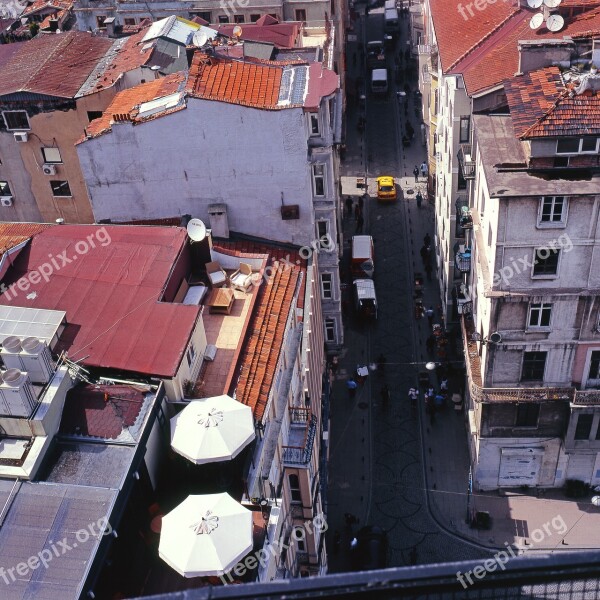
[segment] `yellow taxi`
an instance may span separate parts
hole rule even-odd
[[[388,200],[393,201],[397,199],[397,191],[395,182],[393,177],[389,176],[381,176],[376,179],[377,183],[377,198],[381,200]]]

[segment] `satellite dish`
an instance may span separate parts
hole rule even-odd
[[[199,48],[203,47],[211,38],[211,33],[201,29],[194,33],[193,38],[194,45],[195,45]]]
[[[234,37],[240,38],[242,34],[242,27],[239,25],[235,25],[237,26],[234,26],[232,33]]]
[[[539,8],[543,4],[543,0],[527,0],[527,3],[530,8],[535,9]]]
[[[547,7],[552,8],[556,8],[560,5],[562,0],[543,0],[543,2]]]
[[[206,236],[206,226],[200,219],[194,218],[189,221],[187,227],[187,231],[188,235],[193,242],[198,242],[203,240]]]
[[[542,24],[544,18],[542,13],[538,13],[532,17],[529,24],[531,29],[535,30],[539,28]]]
[[[592,505],[596,506],[596,507],[600,506],[600,496],[593,496],[591,500]]]
[[[546,21],[546,26],[549,31],[554,32],[558,32],[563,28],[564,24],[564,19],[562,16],[555,14],[550,15]]]

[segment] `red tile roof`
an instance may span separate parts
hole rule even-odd
[[[66,10],[70,10],[74,4],[74,0],[34,0],[33,3],[26,7],[21,16],[26,16],[37,12],[45,9]]]
[[[54,226],[50,224],[24,223],[0,222],[0,255],[24,241],[49,228]]]
[[[552,67],[528,73],[505,82],[505,88],[515,131],[515,135],[521,139],[544,137],[600,135],[600,93],[589,90],[579,95],[569,93],[573,85],[564,86],[558,67]]]
[[[18,45],[19,47],[6,62],[0,70],[0,96],[22,92],[28,92],[62,98],[73,98],[96,66],[99,60],[105,55],[114,41],[82,32],[71,31],[55,35],[41,35],[30,41]]]
[[[190,69],[186,91],[192,97],[210,100],[216,100],[264,109],[276,109],[278,101],[283,69],[279,67],[248,63],[208,57],[203,53],[197,52],[194,56]]]
[[[274,246],[248,241],[239,242],[219,242],[215,249],[227,251],[241,257],[250,254],[269,256],[269,266],[272,267],[273,277],[268,283],[264,281],[258,291],[259,296],[247,332],[237,365],[239,376],[230,393],[234,392],[238,401],[250,406],[256,419],[261,419],[264,413],[275,375],[275,370],[284,342],[285,326],[291,310],[294,297],[299,294],[299,306],[303,298],[306,273],[306,261],[300,258],[297,250],[289,250],[279,246]],[[303,285],[298,288],[299,282]]]
[[[443,71],[447,72],[463,57],[470,52],[495,30],[511,15],[520,10],[511,3],[503,1],[484,4],[485,10],[480,12],[472,9],[473,17],[465,9],[461,15],[459,7],[470,4],[465,2],[461,4],[444,0],[429,0],[433,24]]]
[[[519,57],[518,42],[522,40],[528,40],[532,41],[550,39],[561,40],[566,36],[575,37],[582,34],[591,32],[600,33],[600,7],[574,16],[565,18],[565,26],[560,32],[552,33],[543,27],[537,30],[531,30],[529,22],[534,11],[522,9],[513,15],[497,30],[450,69],[451,73],[462,73],[468,93],[475,94],[501,84],[503,80],[511,78],[519,69]],[[600,0],[594,0],[596,6],[600,6]]]
[[[70,389],[67,395],[59,432],[66,435],[88,436],[106,439],[117,439],[124,429],[134,426],[145,400],[145,394],[128,385],[83,385]]]
[[[274,44],[277,48],[288,49],[299,47],[297,43],[302,29],[302,22],[290,22],[280,23],[275,20],[275,23],[266,24],[252,23],[243,24],[241,39],[246,41],[265,42]],[[235,24],[220,24],[211,26],[220,33],[229,37],[232,37]]]
[[[172,270],[188,241],[185,228],[154,227],[150,236],[148,227],[80,225],[62,225],[49,228],[37,234],[19,255],[3,280],[7,285],[32,272],[37,272],[54,257],[59,266],[47,279],[31,285],[25,293],[13,288],[16,294],[9,298],[11,289],[0,296],[0,304],[65,311],[68,324],[59,342],[58,350],[67,350],[69,357],[91,367],[109,368],[165,377],[172,377],[177,371],[200,313],[199,307],[159,301]],[[77,250],[90,237],[96,240],[95,247],[80,255]],[[97,232],[105,227],[111,241],[102,247],[100,240],[107,241]],[[71,261],[65,265],[62,257]]]
[[[127,121],[136,122],[150,119],[138,117],[138,108],[140,104],[176,93],[181,88],[185,78],[185,73],[175,73],[119,92],[100,118],[93,120],[86,129],[87,137],[95,137],[110,130],[114,121]],[[80,142],[86,139],[82,138]]]

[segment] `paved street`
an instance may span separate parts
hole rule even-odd
[[[463,421],[453,414],[440,415],[431,432],[421,406],[417,414],[412,414],[406,392],[416,381],[418,371],[427,359],[423,343],[429,334],[427,319],[415,320],[412,284],[412,271],[421,269],[419,251],[426,233],[433,237],[433,209],[431,205],[416,207],[413,168],[425,159],[425,149],[420,140],[420,123],[410,94],[408,114],[416,133],[412,146],[404,150],[399,143],[405,110],[397,102],[392,51],[387,58],[393,88],[387,98],[374,98],[367,90],[366,129],[364,135],[355,128],[359,107],[349,101],[347,124],[347,151],[343,169],[344,175],[360,176],[366,173],[370,179],[382,174],[395,176],[401,183],[404,198],[395,203],[381,204],[371,197],[365,205],[365,233],[372,235],[375,243],[375,282],[379,305],[378,323],[367,325],[358,323],[352,312],[346,319],[346,347],[342,355],[333,394],[329,497],[330,531],[338,530],[342,535],[341,547],[329,559],[331,572],[347,570],[350,534],[344,523],[344,513],[351,513],[360,520],[354,531],[366,524],[380,526],[388,531],[390,543],[389,565],[399,566],[411,563],[410,551],[415,547],[417,564],[486,557],[486,551],[444,531],[432,516],[425,490],[428,486],[461,491],[440,499],[440,505],[452,504],[464,516],[466,508],[467,473],[460,466],[468,464]],[[455,446],[446,450],[460,453],[451,472],[437,473],[430,460],[424,467],[423,452],[429,452],[429,436],[435,434],[436,426],[455,439]],[[352,400],[344,383],[357,365],[374,363],[381,352],[387,359],[385,377],[373,372]],[[364,35],[364,16],[354,30],[359,42],[349,42],[350,88],[359,75],[360,53],[356,50]],[[350,284],[349,262],[350,240],[355,231],[355,219],[346,217],[344,223],[345,250],[342,271],[343,283]],[[383,12],[380,8],[369,15],[367,29],[367,39],[383,39]],[[425,303],[437,307],[439,302],[436,282],[426,282]],[[389,406],[383,406],[379,392],[385,381],[393,394]],[[397,45],[396,55],[406,47],[408,19],[403,19],[403,35]],[[426,181],[421,177],[418,186],[424,193]],[[353,67],[352,56],[357,52],[357,67]],[[362,76],[369,82],[363,67]],[[349,286],[343,292],[349,296]]]

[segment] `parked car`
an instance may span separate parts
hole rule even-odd
[[[397,199],[397,190],[395,182],[393,177],[389,176],[381,176],[376,179],[377,183],[377,198],[380,200],[388,200],[393,201]]]
[[[384,50],[384,45],[383,41],[371,41],[367,43],[367,65],[369,69],[375,69],[386,68],[386,60]]]
[[[377,319],[377,302],[374,283],[371,279],[356,279],[353,283],[354,288],[355,306],[359,316],[369,319]]]
[[[367,526],[360,529],[356,536],[358,542],[356,546],[353,550],[353,569],[359,571],[381,569],[387,568],[388,546],[388,540],[386,531],[380,527],[376,526]]]
[[[351,267],[353,277],[360,278],[367,278],[372,279],[374,271],[374,247],[372,237],[367,235],[358,235],[352,237],[352,258]]]

